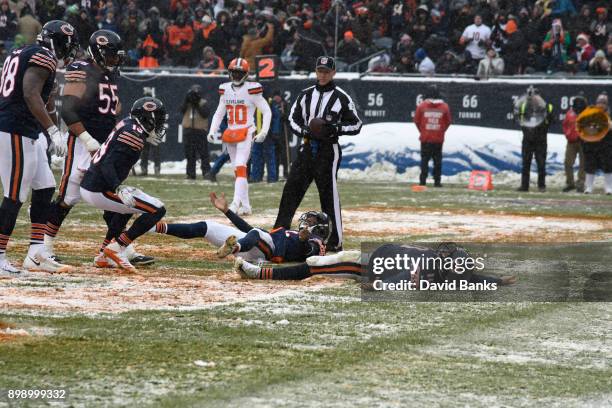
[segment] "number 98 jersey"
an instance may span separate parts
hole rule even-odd
[[[37,44],[33,44],[12,51],[5,60],[0,79],[0,131],[15,134],[37,140],[39,133],[43,130],[30,111],[23,96],[23,81],[27,69],[31,67],[41,68],[49,71],[49,75],[44,83],[41,94],[42,100],[46,104],[53,89],[57,64],[57,60],[51,51]]]
[[[100,143],[104,143],[108,136],[115,126],[117,121],[117,107],[119,103],[115,74],[104,71],[91,60],[83,60],[74,62],[67,67],[65,75],[66,84],[71,83],[84,83],[86,87],[85,93],[81,98],[78,108],[76,112],[88,133]]]

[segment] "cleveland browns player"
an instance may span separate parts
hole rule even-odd
[[[81,199],[79,187],[84,174],[90,163],[91,157],[105,141],[117,123],[117,114],[121,111],[116,82],[125,54],[120,36],[110,30],[98,30],[91,35],[87,51],[88,59],[76,61],[67,67],[65,75],[65,84],[62,102],[62,118],[69,128],[68,149],[60,184],[58,195],[49,212],[45,242],[50,252],[54,253],[53,242],[64,220],[70,211]],[[94,265],[101,267],[109,267],[114,265],[103,255],[103,250],[108,243],[122,232],[131,215],[125,215],[105,212],[104,216],[108,229],[105,239],[94,261]],[[131,246],[128,252],[132,261],[137,264],[153,263],[153,259],[136,253]]]
[[[216,134],[222,121],[227,114],[227,128],[222,135],[222,140],[226,147],[233,165],[236,179],[235,180],[234,196],[229,208],[235,213],[242,215],[252,214],[248,191],[247,166],[253,141],[261,144],[265,139],[269,129],[271,117],[271,110],[263,95],[263,86],[256,82],[247,81],[249,73],[249,64],[244,58],[236,58],[229,63],[228,70],[231,81],[219,85],[220,99],[209,130],[208,141],[214,143]],[[262,126],[260,132],[254,136],[256,129],[254,121],[256,108],[262,113]]]
[[[156,146],[163,140],[167,126],[167,114],[163,103],[158,99],[150,97],[143,97],[134,102],[129,115],[116,125],[104,143],[92,158],[91,163],[81,182],[80,195],[87,203],[99,209],[123,215],[140,214],[127,231],[123,232],[104,248],[104,255],[112,260],[119,268],[131,271],[135,269],[127,257],[127,247],[137,238],[152,228],[164,216],[166,211],[162,202],[156,198],[152,197],[137,189],[122,184],[128,176],[132,168],[140,158],[140,154],[146,142]]]
[[[239,254],[246,259],[256,262],[265,260],[277,263],[290,262],[304,262],[308,257],[325,254],[325,245],[331,232],[329,218],[325,213],[312,211],[305,212],[300,218],[298,231],[280,228],[270,231],[253,227],[230,209],[224,195],[218,196],[212,191],[210,198],[213,205],[225,215],[234,224],[235,228],[212,221],[205,221],[189,224],[168,224],[161,221],[150,231],[186,239],[203,238],[214,245],[220,246],[216,254],[221,258],[231,254]]]
[[[30,188],[34,188],[30,213],[32,224],[32,241],[35,241],[28,252],[28,256],[40,269],[52,271],[61,270],[63,266],[54,261],[43,245],[37,245],[42,239],[42,228],[48,207],[48,187],[46,179],[48,175],[48,164],[46,154],[40,154],[40,144],[36,142],[41,132],[45,131],[52,142],[52,148],[57,153],[62,153],[63,140],[59,130],[48,111],[47,106],[53,89],[58,61],[66,65],[74,56],[78,47],[78,41],[73,27],[65,21],[53,20],[46,23],[37,38],[37,43],[14,49],[7,57],[4,63],[0,79],[0,176],[3,187],[4,196],[0,209],[0,272],[19,273],[19,269],[15,268],[6,258],[6,249],[22,204],[26,201]]]

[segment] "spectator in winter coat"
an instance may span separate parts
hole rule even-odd
[[[586,71],[588,67],[589,62],[593,57],[596,51],[594,47],[589,43],[589,39],[588,35],[582,33],[577,36],[576,43],[575,59],[578,65],[579,71]]]
[[[524,58],[524,63],[522,69],[522,73],[527,74],[533,74],[533,73],[542,71],[546,68],[546,63],[543,58],[538,52],[536,44],[531,43],[528,47],[526,56]]]
[[[551,30],[546,35],[542,47],[543,52],[548,58],[548,65],[547,72],[550,73],[558,71],[562,68],[567,60],[568,55],[568,51],[571,41],[569,34],[564,31],[560,18],[553,21]]]
[[[10,10],[8,0],[3,0],[0,4],[0,41],[6,42],[10,40],[12,41],[17,31],[17,23],[18,23],[16,14]]]
[[[600,49],[604,48],[609,38],[612,33],[612,22],[608,21],[608,9],[605,7],[598,7],[596,10],[596,14],[597,18],[592,22],[589,30],[592,36],[592,41],[593,45],[596,49]]]
[[[486,52],[491,34],[491,29],[483,23],[481,15],[477,14],[474,18],[474,23],[466,27],[460,39],[460,44],[465,46],[466,50],[470,52],[473,59],[478,61],[485,57]]]
[[[501,75],[504,73],[504,60],[498,56],[494,48],[490,48],[487,50],[486,57],[479,62],[479,64],[476,76],[482,79],[486,79],[490,77]]]
[[[228,47],[229,36],[226,36],[222,28],[218,27],[217,22],[213,21],[209,15],[204,15],[201,21],[201,30],[195,32],[194,49],[199,50],[209,46],[216,50],[222,50]]]
[[[18,21],[18,28],[19,34],[21,34],[26,44],[32,44],[35,42],[37,35],[42,31],[42,26],[38,20],[32,15],[30,8],[27,6],[22,9],[21,16]]]
[[[443,74],[455,74],[459,72],[461,65],[458,58],[452,51],[449,50],[444,53],[442,57],[438,62],[436,66],[436,73]]]
[[[204,70],[208,73],[212,72],[215,73],[219,73],[225,69],[225,65],[222,59],[217,55],[212,47],[208,46],[203,49],[203,59],[199,63],[197,67],[199,69]]]
[[[366,47],[369,47],[372,43],[372,35],[374,28],[368,17],[369,12],[368,8],[362,6],[357,8],[356,12],[356,17],[351,23],[351,30],[358,41]]]
[[[610,61],[606,59],[605,54],[602,50],[598,50],[595,54],[595,57],[589,62],[588,69],[589,75],[598,76],[603,76],[611,74],[611,65]]]
[[[568,192],[575,189],[579,192],[583,192],[585,180],[584,159],[582,145],[576,126],[576,118],[587,106],[587,100],[583,95],[578,95],[573,98],[572,107],[566,113],[565,119],[562,124],[563,132],[567,139],[567,143],[565,155],[565,162],[566,186],[562,192]],[[579,161],[578,182],[574,183],[574,164],[577,156]]]
[[[108,11],[107,11],[104,18],[99,25],[100,29],[103,29],[118,33],[120,32],[119,27],[119,23],[115,14],[114,11],[110,10]]]
[[[346,31],[343,36],[343,40],[338,44],[338,48],[337,53],[342,60],[348,64],[355,62],[361,58],[363,49],[361,43],[356,39],[351,31]]]
[[[525,37],[522,31],[518,29],[515,20],[510,17],[507,26],[506,24],[507,41],[502,47],[501,53],[503,56],[505,64],[505,74],[510,75],[521,74],[526,61],[527,43]]]
[[[401,74],[404,73],[408,74],[411,73],[416,73],[415,64],[410,53],[404,53],[394,65],[394,71]]]
[[[143,56],[139,60],[139,68],[142,69],[155,68],[159,67],[159,61],[157,55],[159,46],[153,39],[151,35],[148,35],[142,45],[143,52]]]
[[[435,65],[433,61],[427,56],[426,52],[422,47],[416,52],[415,56],[419,73],[424,74],[422,75],[430,76],[434,75],[435,71]]]
[[[255,67],[255,56],[264,54],[263,50],[268,47],[273,43],[274,31],[274,24],[268,23],[265,25],[267,29],[259,31],[255,29],[249,30],[248,34],[243,36],[243,41],[239,57],[247,59],[250,67]]]
[[[452,121],[450,110],[447,104],[442,99],[437,85],[430,85],[425,94],[425,100],[418,105],[415,113],[414,122],[420,134],[421,150],[421,164],[420,185],[426,185],[426,180],[428,175],[429,161],[433,158],[433,174],[435,187],[442,187],[441,183],[442,165],[442,149],[445,133]]]
[[[194,39],[194,33],[192,27],[186,24],[185,20],[182,16],[176,19],[175,24],[170,25],[167,30],[167,44],[172,54],[175,65],[189,66],[193,66],[191,62],[192,58],[192,47]]]

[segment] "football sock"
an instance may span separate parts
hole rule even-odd
[[[159,222],[150,230],[153,232],[170,235],[180,238],[187,239],[197,238],[201,238],[205,237],[207,230],[207,225],[205,221],[200,221],[200,222],[189,224],[168,224],[164,222]]]
[[[166,211],[165,206],[157,209],[154,213],[146,213],[139,216],[133,223],[128,230],[120,235],[117,239],[118,243],[123,246],[128,246],[133,241],[151,229],[164,216]]]
[[[31,229],[30,246],[28,250],[28,256],[32,256],[39,252],[43,244],[44,246],[44,238],[46,231],[46,224],[51,204],[51,200],[53,196],[55,188],[46,188],[48,189],[33,190],[32,193],[30,211]]]
[[[11,235],[14,229],[19,211],[22,205],[20,202],[11,200],[5,197],[4,197],[1,205],[0,206],[0,255],[5,253]]]

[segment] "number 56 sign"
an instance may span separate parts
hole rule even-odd
[[[278,69],[279,65],[278,56],[274,55],[264,55],[260,56],[256,56],[256,75],[258,81],[263,80],[272,80],[277,78],[278,74]]]

